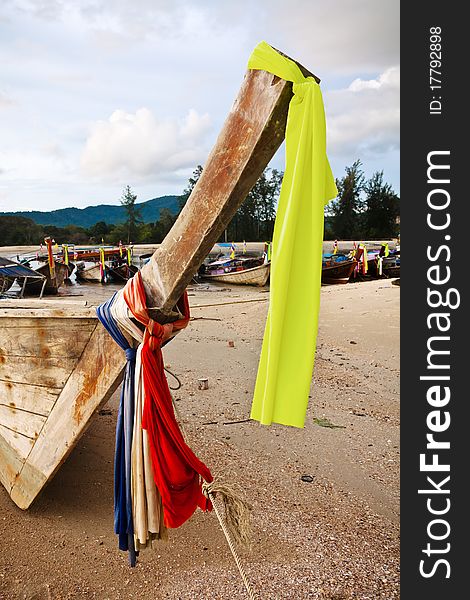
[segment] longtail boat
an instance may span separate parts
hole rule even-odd
[[[109,274],[113,282],[119,283],[120,282],[125,282],[132,277],[139,270],[136,266],[125,263],[115,266],[110,266],[109,270]]]
[[[68,255],[76,260],[95,262],[99,261],[101,256],[100,252],[100,248],[76,248],[72,245],[69,245]],[[106,259],[121,257],[125,257],[128,249],[133,253],[133,246],[120,246],[113,247],[102,247],[102,250]],[[60,262],[64,262],[65,256],[64,251],[62,250],[54,254],[54,258]],[[37,260],[42,261],[48,261],[48,254],[38,254]]]
[[[327,284],[344,283],[348,282],[357,264],[357,260],[348,258],[344,255],[331,255],[323,260],[321,282]]]
[[[42,283],[37,280],[29,280],[24,287],[24,295],[51,294],[57,294],[59,289],[63,284],[65,280],[69,277],[70,271],[69,265],[58,261],[54,258],[52,245],[52,241],[50,237],[46,237],[45,242],[48,250],[46,263],[34,269],[39,275],[46,278],[45,287],[41,287]],[[29,260],[26,266],[31,266]]]
[[[267,283],[270,273],[270,263],[264,261],[264,257],[236,257],[233,259],[221,259],[205,265],[199,273],[200,278],[206,280],[231,284],[263,286]]]
[[[8,291],[16,281],[20,288],[19,296],[23,297],[27,284],[34,281],[39,283],[38,288],[39,292],[38,295],[42,296],[46,282],[46,277],[23,264],[17,263],[9,259],[0,257],[0,295],[1,295]]]
[[[59,289],[63,284],[65,280],[69,277],[70,271],[70,267],[63,263],[54,261],[54,270],[52,275],[51,272],[50,267],[47,263],[35,269],[35,272],[46,277],[46,282],[43,293],[49,295],[57,294]],[[42,280],[31,280],[26,283],[24,294],[27,295],[37,295],[41,292],[42,284]]]
[[[94,309],[76,304],[40,301],[25,303],[7,301],[0,304],[0,479],[14,502],[22,509],[27,509],[59,468],[89,425],[94,414],[110,397],[121,381],[125,362],[123,354],[96,318]],[[263,70],[249,70],[199,180],[170,232],[141,271],[152,318],[162,324],[173,321],[177,318],[173,310],[181,295],[284,139],[289,102],[292,96],[292,84]],[[299,65],[304,75],[316,77]]]
[[[91,263],[80,262],[76,264],[76,279],[80,281],[93,282],[98,283],[103,282],[104,277],[106,269],[105,266],[103,274],[103,267],[98,263],[93,262]]]
[[[248,285],[263,286],[267,283],[270,273],[270,264],[268,263],[254,267],[242,269],[238,271],[234,271],[217,274],[205,274],[202,279],[218,282],[240,285]]]
[[[10,273],[12,269],[10,268],[14,265],[8,259],[4,259],[0,256],[0,294],[5,292],[9,290],[15,281],[16,277],[13,273]]]

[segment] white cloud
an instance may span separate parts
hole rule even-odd
[[[106,177],[127,174],[140,178],[162,174],[178,169],[192,166],[204,159],[206,152],[204,145],[204,138],[210,126],[210,119],[208,114],[201,115],[192,108],[182,121],[171,119],[160,120],[147,108],[140,108],[134,113],[117,110],[105,121],[99,121],[92,126],[91,134],[87,139],[81,159],[81,166],[86,174],[97,177]]]
[[[348,88],[349,91],[356,92],[369,89],[378,90],[382,88],[398,89],[400,84],[400,73],[398,67],[391,67],[381,74],[377,79],[365,80],[358,78],[353,81]]]
[[[364,159],[387,153],[399,148],[399,128],[400,124],[399,103],[399,67],[393,67],[386,70],[375,79],[366,80],[356,79],[345,89],[333,91],[325,94],[325,102],[327,114],[328,149],[329,153],[337,155]]]

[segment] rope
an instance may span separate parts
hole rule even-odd
[[[164,370],[174,378],[177,382],[177,387],[170,387],[169,385],[169,389],[173,391],[179,390],[182,386],[181,380],[172,372],[166,367],[164,367]]]
[[[233,491],[229,486],[215,482],[209,483],[204,481],[202,485],[202,493],[211,500],[214,510],[240,574],[250,600],[257,600],[252,590],[233,542],[232,536],[241,544],[248,545],[249,541],[249,514],[250,506],[242,499],[240,495]],[[224,501],[225,515],[225,521],[222,517],[218,509],[215,494],[219,493]],[[186,438],[186,432],[179,411],[172,397],[174,410],[179,422],[180,428]],[[229,531],[229,527],[232,534]]]
[[[208,307],[221,306],[238,304],[245,303],[260,302],[269,301],[269,297],[265,298],[262,298],[252,299],[237,301],[226,302],[210,304],[196,305],[191,305],[191,310],[195,308],[201,308]]]
[[[236,550],[225,522],[218,509],[214,493],[210,489],[210,484],[205,483],[204,481],[202,491],[211,501],[216,515],[234,559],[242,579],[249,598],[252,600],[257,600],[252,590],[241,562]]]

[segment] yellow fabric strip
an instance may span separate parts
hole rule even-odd
[[[261,42],[254,50],[248,62],[248,68],[265,70],[293,83],[293,97],[290,103],[286,132],[286,163],[274,230],[272,249],[270,303],[254,394],[251,417],[263,424],[277,423],[299,427],[304,425],[314,361],[320,299],[324,213],[324,204],[338,194],[326,153],[326,125],[321,90],[313,77],[304,77],[296,63],[281,55],[265,42]]]

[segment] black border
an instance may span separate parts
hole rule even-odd
[[[466,220],[469,191],[463,189],[464,178],[470,170],[464,163],[470,151],[464,148],[465,137],[470,135],[470,110],[466,98],[470,29],[457,3],[431,0],[425,3],[401,3],[401,248],[403,255],[401,270],[401,555],[401,599],[413,599],[464,598],[470,595],[464,578],[466,574],[466,535],[468,527],[464,512],[468,501],[466,497],[467,461],[470,457],[469,394],[465,373],[470,371],[468,333],[470,328],[465,317],[467,267]],[[426,255],[427,245],[437,247],[444,242],[444,232],[433,232],[427,225],[427,195],[431,187],[427,182],[427,154],[434,150],[450,150],[450,184],[446,186],[451,196],[449,229],[451,257],[448,263],[452,274],[449,286],[457,288],[462,296],[459,309],[451,310],[450,351],[451,399],[448,406],[451,418],[450,428],[441,438],[450,440],[451,446],[446,455],[451,465],[450,493],[451,507],[446,517],[451,527],[449,538],[450,552],[444,556],[450,563],[450,578],[445,579],[446,569],[441,565],[432,577],[426,579],[419,574],[419,563],[425,556],[422,551],[428,540],[426,529],[431,517],[426,508],[426,497],[417,493],[426,483],[426,475],[419,470],[419,455],[426,450],[426,416],[431,409],[426,400],[426,390],[429,384],[418,379],[426,373],[427,357],[426,342],[431,334],[426,323],[426,316],[432,311],[427,304],[427,270],[430,265]],[[429,107],[432,93],[429,88],[430,27],[441,27],[442,33],[442,115],[429,114]]]

